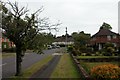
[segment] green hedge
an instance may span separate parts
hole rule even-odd
[[[2,52],[15,52],[17,50],[14,48],[4,48],[3,47]]]
[[[2,42],[2,49],[7,48],[9,48],[9,43],[7,42]],[[6,48],[5,46],[6,44]]]

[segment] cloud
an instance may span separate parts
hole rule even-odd
[[[28,0],[17,0],[19,2],[24,5],[27,3],[28,4],[28,8],[33,12],[40,8],[40,6],[42,6],[43,5],[45,10],[43,12],[41,15],[43,18],[43,16],[48,17],[52,20],[50,21],[59,20],[63,23],[61,26],[60,30],[57,34],[57,35],[61,35],[65,34],[65,27],[68,27],[68,33],[70,34],[75,31],[85,31],[85,32],[93,34],[98,31],[99,27],[101,26],[103,22],[107,22],[109,24],[113,27],[113,31],[117,32],[118,30],[118,1],[120,0]],[[15,1],[16,0],[11,0],[11,1]]]

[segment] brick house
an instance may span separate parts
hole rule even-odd
[[[15,44],[9,40],[9,39],[2,35],[2,34],[1,32],[0,41],[0,48],[10,48],[15,47]]]
[[[0,29],[0,50],[2,47],[2,34]]]
[[[99,31],[91,37],[90,44],[93,48],[93,49],[100,50],[104,47],[105,43],[112,43],[114,46],[115,47],[118,49],[119,46],[120,48],[120,35],[117,33],[111,31],[107,29],[104,29],[102,26]]]
[[[14,43],[9,40],[8,38],[4,37],[3,36],[1,40],[2,46],[2,48],[10,48],[15,47]]]
[[[10,48],[15,47],[15,44],[8,39],[8,38],[3,35],[2,34],[2,30],[0,28],[0,48],[3,48],[1,49],[6,48]]]

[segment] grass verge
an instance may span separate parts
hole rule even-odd
[[[51,78],[80,78],[80,75],[76,68],[76,66],[74,64],[72,59],[69,54],[63,54],[61,57],[61,58],[58,64],[54,70],[51,76]]]
[[[16,54],[14,53],[1,53],[0,56],[0,58],[4,58],[15,57]]]
[[[80,59],[84,59],[97,58],[118,58],[120,56],[77,56],[76,58]]]
[[[50,55],[40,61],[34,64],[30,67],[24,71],[23,71],[22,75],[17,77],[15,76],[13,76],[11,80],[22,80],[24,78],[26,80],[28,79],[35,73],[44,65],[50,61],[53,57],[54,56]]]

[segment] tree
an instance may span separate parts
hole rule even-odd
[[[55,27],[60,25],[60,23],[54,24],[55,25],[50,25],[47,21],[47,19],[45,18],[42,19],[38,18],[38,13],[42,12],[43,8],[42,7],[39,9],[34,13],[29,16],[28,14],[27,14],[29,10],[25,7],[19,8],[18,4],[17,2],[13,3],[9,2],[7,4],[11,7],[11,11],[10,9],[9,11],[4,3],[0,4],[2,5],[2,25],[3,35],[7,37],[7,38],[11,40],[10,41],[14,42],[14,43],[16,47],[16,76],[20,75],[21,73],[21,68],[22,56],[24,56],[24,53],[28,47],[31,41],[32,42],[35,38],[36,36],[41,30],[52,29],[53,26],[55,26]],[[54,27],[53,29],[55,29]]]
[[[106,53],[105,55],[110,56],[112,55],[115,50],[115,48],[114,44],[107,42],[109,43],[105,43],[104,49]]]
[[[46,45],[51,44],[54,40],[54,38],[52,34],[50,33],[40,33],[38,34],[37,34],[33,41],[29,42],[30,46],[28,46],[28,49],[31,49],[38,53],[42,53],[42,49],[45,49],[46,47]],[[32,45],[32,46],[31,47],[31,45]]]
[[[113,28],[110,26],[110,24],[103,22],[102,26],[99,28],[102,28],[110,30]]]
[[[84,52],[86,48],[89,40],[90,38],[90,34],[83,33],[85,32],[83,31],[79,32],[81,33],[74,32],[72,33],[72,37],[73,37],[76,50],[76,51],[79,50],[83,52],[83,50]]]
[[[82,31],[79,33],[73,32],[72,36],[74,40],[74,41],[76,44],[77,45],[81,46],[86,45],[88,41],[90,38],[90,34],[87,34]]]

